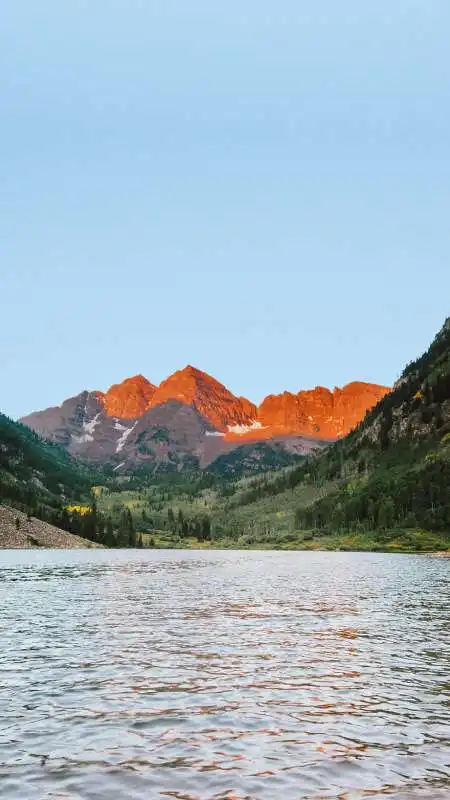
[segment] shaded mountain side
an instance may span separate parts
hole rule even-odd
[[[339,489],[297,515],[297,524],[303,527],[358,529],[358,527],[383,530],[399,526],[421,526],[438,531],[450,531],[450,318],[444,325],[425,354],[407,366],[392,392],[381,401],[367,416],[361,425],[343,441],[335,444],[325,455],[310,465],[317,479],[319,474],[326,478],[340,477],[342,484]]]
[[[376,531],[378,542],[388,541],[390,529],[423,527],[433,531],[450,532],[450,321],[448,319],[425,354],[407,366],[392,392],[385,396],[366,416],[359,426],[343,439],[333,444],[323,452],[309,457],[299,466],[267,482],[257,481],[243,499],[243,505],[254,504],[270,496],[282,511],[285,491],[310,487],[320,490],[318,494],[308,493],[308,501],[299,503],[295,517],[294,530],[311,530],[319,536],[338,531],[357,533]]]
[[[221,478],[230,479],[238,479],[246,475],[259,474],[269,472],[296,464],[304,459],[305,455],[309,454],[319,448],[325,447],[327,443],[302,437],[281,438],[254,442],[242,445],[234,449],[229,453],[223,454],[214,460],[207,468],[208,472]]]
[[[24,425],[14,422],[0,413],[0,502],[13,506],[31,514],[51,518],[53,512],[59,512],[63,505],[69,501],[80,502],[90,496],[90,489],[95,480],[96,476],[92,469],[74,459],[61,447],[43,439]]]
[[[97,510],[97,493],[114,485],[104,474],[73,458],[60,446],[42,439],[28,428],[0,414],[0,532],[3,536],[0,546],[23,547],[33,546],[64,547],[85,546],[83,540],[110,547],[134,547],[143,545],[137,535],[129,512],[122,508],[114,520]]]

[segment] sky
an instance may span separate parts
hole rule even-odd
[[[448,0],[340,0],[226,0],[38,0],[16,0],[3,6],[0,30],[0,409],[14,418],[59,402],[86,389],[101,389],[139,372],[155,383],[189,363],[211,374],[236,393],[258,402],[267,394],[322,385],[333,387],[357,379],[391,385],[407,363],[426,348],[450,311],[450,65]]]

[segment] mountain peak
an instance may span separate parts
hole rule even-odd
[[[179,370],[171,374],[163,383],[165,383],[169,380],[182,378],[191,378],[197,380],[202,380],[213,383],[218,384],[219,382],[214,377],[194,366],[188,363],[186,366]]]
[[[176,400],[182,403],[194,406],[214,427],[221,431],[226,431],[230,425],[247,424],[256,419],[256,407],[244,399],[236,397],[222,384],[213,377],[189,364],[182,369],[177,371],[163,381],[152,397],[151,407],[162,404],[171,400]]]
[[[102,399],[103,404],[107,414],[111,416],[126,419],[136,418],[145,413],[156,390],[156,386],[152,384],[142,375],[139,374],[126,379],[119,384],[112,385],[105,394]]]

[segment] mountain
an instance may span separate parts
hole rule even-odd
[[[92,469],[74,459],[62,448],[48,441],[43,440],[26,426],[15,422],[0,413],[0,502],[17,507],[34,514],[40,513],[43,518],[51,519],[68,501],[79,502],[89,497],[92,484],[96,478]]]
[[[342,480],[343,484],[328,496],[315,503],[303,516],[299,511],[298,521],[325,528],[333,524],[353,530],[359,526],[382,529],[401,526],[420,526],[437,531],[450,530],[450,321],[449,317],[425,354],[407,366],[392,392],[383,399],[348,437],[324,454],[321,468],[326,470],[329,477]]]
[[[258,478],[223,511],[220,523],[225,531],[231,526],[235,536],[252,536],[254,541],[282,542],[311,547],[330,546],[351,549],[399,549],[410,550],[445,549],[450,546],[450,317],[423,356],[407,366],[391,392],[385,396],[346,437],[306,459],[296,467],[264,479]]]
[[[234,396],[225,386],[209,375],[189,365],[185,368],[175,373],[160,384],[151,401],[151,407],[160,406],[171,400],[193,406],[203,417],[209,421],[215,430],[224,432],[236,426],[251,426],[257,417],[257,409],[254,405],[244,398]]]
[[[131,378],[125,379],[122,383],[113,385],[105,394],[98,393],[98,398],[105,409],[108,416],[129,419],[138,417],[145,413],[150,406],[151,401],[157,389],[157,387],[152,384],[142,375],[138,375]]]
[[[254,474],[264,473],[290,466],[299,462],[300,458],[324,447],[327,443],[304,437],[276,437],[268,441],[252,441],[242,445],[234,446],[229,452],[221,454],[208,467],[208,472],[221,478],[236,479]]]
[[[341,388],[335,388],[333,392],[321,386],[309,391],[301,391],[297,394],[286,392],[280,395],[271,395],[266,398],[258,409],[258,419],[264,429],[269,429],[271,433],[284,435],[299,434],[324,439],[334,439],[344,436],[361,421],[368,409],[372,408],[388,391],[387,387],[359,382],[353,382]]]
[[[268,462],[282,450],[304,454],[324,442],[345,435],[389,389],[385,387],[363,383],[353,383],[333,391],[319,387],[314,390],[270,396],[258,407],[245,398],[234,396],[220,381],[189,365],[168,377],[157,387],[140,374],[112,387],[106,392],[86,391],[65,401],[62,405],[31,414],[20,421],[42,436],[64,447],[74,456],[102,464],[109,464],[113,470],[124,471],[138,467],[170,469],[203,468],[247,442],[267,441],[266,454],[272,449]]]

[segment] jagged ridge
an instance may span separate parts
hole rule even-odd
[[[299,452],[305,452],[302,436],[321,442],[345,435],[388,390],[384,387],[362,383],[352,383],[341,389],[329,390],[322,387],[293,394],[269,395],[259,407],[245,398],[235,396],[219,381],[190,365],[170,376],[157,387],[140,374],[114,385],[106,392],[84,392],[56,407],[27,416],[21,421],[43,436],[64,446],[74,455],[102,463],[111,462],[118,470],[142,461],[172,469],[195,464],[202,467],[246,441],[272,440],[281,437],[299,439]],[[181,413],[181,408],[189,408],[193,413]]]

